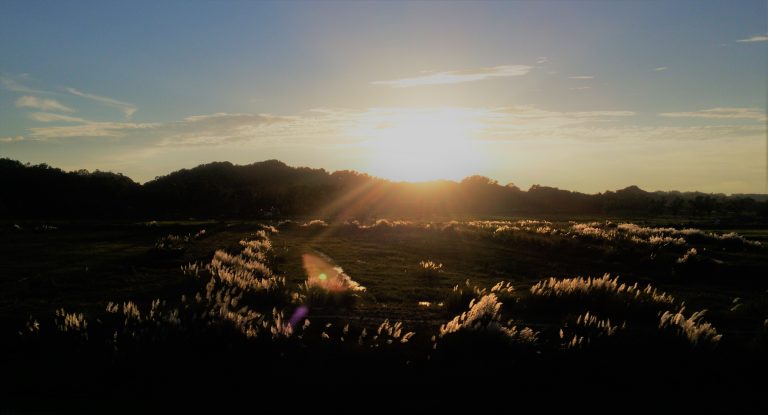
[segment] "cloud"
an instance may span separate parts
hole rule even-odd
[[[490,141],[549,140],[572,140],[588,142],[603,141],[628,140],[640,143],[651,140],[660,141],[744,140],[764,140],[766,132],[766,125],[716,125],[671,127],[665,126],[649,126],[635,125],[626,123],[637,113],[630,111],[611,110],[597,111],[550,111],[531,106],[514,106],[486,110],[482,122],[487,126],[478,139]]]
[[[544,64],[548,62],[548,59],[549,58],[541,56],[543,57],[538,57],[536,61],[536,64],[540,64],[538,65]]]
[[[571,90],[589,90],[592,88],[589,86],[581,86],[579,87],[574,87],[568,88]]]
[[[23,135],[28,139],[47,140],[75,139],[82,137],[101,137],[133,141],[149,148],[194,147],[218,147],[245,143],[269,146],[290,146],[294,145],[324,147],[331,145],[361,145],[382,135],[383,130],[393,131],[426,129],[425,131],[449,135],[457,132],[468,139],[491,142],[545,140],[572,140],[588,142],[622,140],[634,140],[639,143],[648,140],[672,141],[731,140],[765,139],[766,125],[643,126],[631,124],[636,112],[614,109],[587,111],[554,111],[526,105],[493,108],[481,107],[407,108],[391,107],[363,109],[321,108],[294,115],[280,115],[249,113],[216,113],[190,116],[173,122],[144,124],[125,122],[96,122],[59,114],[35,113],[31,115],[36,121],[70,123],[74,125],[54,125],[31,128]],[[756,109],[735,112],[744,116]],[[444,125],[435,124],[436,119],[449,121]],[[723,111],[713,112],[722,117]]]
[[[85,123],[90,122],[81,118],[58,114],[53,113],[41,112],[35,112],[28,115],[33,120],[46,123],[51,122],[64,122]]]
[[[744,119],[762,121],[766,121],[766,115],[765,110],[758,108],[728,107],[718,107],[709,109],[687,112],[671,112],[658,114],[664,117],[689,118],[724,119]]]
[[[609,125],[591,126],[580,124],[574,124],[548,128],[498,129],[494,131],[490,131],[482,138],[491,141],[565,140],[572,141],[596,142],[622,141],[627,142],[646,143],[652,141],[678,142],[682,141],[697,142],[719,140],[765,140],[766,128],[760,125],[734,125],[683,127],[620,125]]]
[[[587,129],[596,129],[636,115],[634,112],[613,110],[593,111],[551,111],[528,105],[493,108],[470,108],[462,107],[432,108],[373,108],[364,112],[348,113],[350,126],[344,129],[345,133],[363,141],[374,139],[378,136],[391,137],[394,131],[403,130],[404,134],[411,135],[420,133],[437,136],[459,136],[463,139],[474,139],[482,141],[506,141],[532,139],[536,135],[547,137],[557,133],[560,137],[570,136],[575,127],[583,127]],[[591,139],[585,135],[578,135],[578,139]],[[382,130],[391,130],[382,134]]]
[[[763,42],[768,41],[768,35],[756,35],[749,38],[737,40],[736,42],[748,43],[759,42]]]
[[[0,84],[6,89],[15,92],[37,94],[49,94],[52,92],[31,88],[26,86],[22,84],[11,78],[2,76],[4,77],[0,77]],[[25,75],[23,75],[19,78],[25,79],[28,77]]]
[[[29,136],[38,140],[51,140],[78,137],[123,137],[128,131],[141,129],[144,130],[153,128],[161,124],[145,123],[141,124],[137,123],[105,122],[89,120],[77,117],[47,112],[34,112],[29,114],[30,119],[38,122],[47,123],[68,123],[76,125],[64,125],[28,128]]]
[[[223,145],[240,142],[280,143],[325,144],[347,144],[368,140],[366,134],[381,128],[387,128],[401,124],[436,119],[460,120],[459,124],[473,125],[473,130],[497,131],[527,129],[549,129],[567,126],[612,122],[620,118],[634,116],[634,111],[593,111],[567,112],[547,111],[531,106],[515,106],[499,108],[431,108],[421,109],[392,107],[361,110],[338,108],[319,108],[300,115],[285,116],[268,114],[232,113],[218,113],[190,116],[175,122],[146,124],[111,122],[97,122],[51,113],[34,113],[30,115],[35,121],[76,123],[74,125],[50,126],[30,128],[29,135],[39,140],[50,140],[83,137],[105,137],[147,140],[161,146],[200,146]]]
[[[76,125],[66,125],[35,127],[29,129],[29,135],[40,140],[53,140],[84,137],[131,138],[153,141],[159,145],[211,145],[250,140],[266,137],[272,139],[293,135],[294,131],[300,134],[304,133],[311,135],[316,132],[306,127],[312,117],[286,117],[267,114],[221,113],[191,116],[175,122],[159,123],[103,122],[56,114],[39,112],[30,114],[30,118],[39,122],[51,123],[56,122],[74,123]]]
[[[119,109],[124,115],[126,119],[130,119],[133,114],[137,111],[137,107],[135,105],[117,100],[112,98],[96,95],[80,91],[74,88],[68,87],[65,90],[71,94],[88,99]]]
[[[260,123],[279,122],[294,120],[300,118],[295,116],[277,116],[269,114],[231,113],[223,113],[219,113],[191,116],[187,117],[183,119],[183,123],[190,124],[195,124],[202,123],[208,125],[235,125],[248,124],[254,122]]]
[[[437,72],[415,77],[383,81],[375,81],[371,84],[378,85],[383,85],[398,88],[432,85],[454,84],[459,83],[479,81],[493,78],[519,76],[525,75],[531,71],[534,67],[525,65],[502,65],[493,67],[484,67],[475,69]]]
[[[594,76],[588,76],[583,75],[579,76],[570,76],[567,78],[571,79],[586,80],[594,79]]]
[[[611,121],[617,118],[634,116],[637,113],[630,111],[609,110],[595,111],[576,111],[564,112],[544,110],[533,106],[525,105],[502,107],[493,109],[488,111],[490,119],[501,119],[514,125],[518,125],[529,123],[542,124],[546,126],[554,126],[578,123],[591,122],[600,122]]]
[[[42,140],[47,140],[77,137],[120,137],[124,136],[127,130],[131,130],[152,128],[155,124],[118,123],[110,122],[92,122],[84,124],[71,126],[41,127],[29,128],[30,136]]]
[[[296,133],[300,134],[305,133],[311,137],[312,132],[307,130],[305,126],[301,125],[306,123],[305,117],[291,116],[279,116],[268,114],[231,113],[215,113],[211,114],[191,116],[177,122],[169,123],[156,128],[156,134],[161,138],[158,144],[164,146],[181,145],[185,146],[194,145],[215,145],[254,140],[268,140],[272,141],[291,136]]]
[[[668,67],[664,66],[660,67],[657,67],[652,70],[656,71],[664,71],[668,69]]]
[[[17,99],[15,103],[16,107],[21,108],[33,108],[48,111],[75,112],[72,108],[66,106],[53,99],[39,98],[34,96],[26,95]]]
[[[26,139],[22,136],[9,136],[5,137],[0,137],[0,143],[8,143],[17,142],[25,140]]]

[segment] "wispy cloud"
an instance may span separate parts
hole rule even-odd
[[[26,139],[22,136],[9,136],[5,137],[0,137],[0,143],[10,143],[17,142],[25,140]]]
[[[414,120],[449,119],[461,119],[463,124],[472,125],[474,130],[495,134],[513,130],[516,134],[525,131],[556,129],[576,125],[592,125],[611,122],[621,118],[636,115],[630,111],[585,111],[567,112],[549,111],[530,106],[516,106],[497,108],[374,108],[362,110],[326,108],[316,109],[300,115],[285,116],[268,114],[234,113],[218,113],[190,116],[178,121],[163,123],[141,124],[125,122],[97,122],[53,113],[34,113],[29,116],[39,122],[60,122],[77,124],[29,128],[29,136],[41,140],[51,140],[83,137],[132,138],[147,140],[161,146],[200,146],[223,145],[240,142],[327,144],[353,143],[369,139],[362,131],[373,131],[383,128],[396,127],[404,122],[413,124]]]
[[[600,130],[635,115],[632,111],[609,110],[595,111],[551,111],[528,105],[491,108],[410,108],[373,108],[361,113],[349,113],[353,127],[347,129],[347,134],[353,134],[363,142],[382,133],[378,130],[392,129],[396,131],[402,128],[408,134],[409,128],[437,136],[455,134],[454,129],[465,130],[458,133],[466,139],[485,141],[512,141],[542,138],[572,138],[580,140],[593,140],[586,132]],[[438,119],[448,123],[446,127],[436,126]]]
[[[122,112],[126,119],[130,119],[133,114],[137,111],[137,107],[135,105],[117,100],[112,98],[106,97],[84,92],[70,87],[65,88],[65,90],[71,94],[98,102],[105,105],[116,108]]]
[[[635,116],[636,112],[629,111],[613,110],[591,111],[551,111],[528,105],[520,105],[516,106],[503,107],[486,110],[483,122],[488,126],[486,130],[492,134],[503,134],[509,132],[514,132],[555,129],[577,125],[584,125],[588,124],[595,125],[613,122],[623,118]]]
[[[46,123],[72,123],[76,125],[61,125],[29,128],[29,136],[39,140],[53,140],[89,137],[120,138],[138,138],[133,134],[141,131],[141,137],[160,145],[212,145],[256,139],[265,137],[274,138],[293,134],[294,129],[298,134],[304,133],[310,135],[315,132],[305,126],[313,121],[308,117],[283,117],[266,114],[220,113],[192,116],[175,122],[159,123],[106,122],[94,121],[52,113],[38,113],[29,114],[33,120]]]
[[[502,66],[475,68],[477,69],[448,71],[429,73],[421,76],[383,81],[375,81],[371,84],[388,86],[398,88],[432,85],[454,84],[459,83],[479,81],[494,78],[520,76],[525,75],[531,71],[534,67],[526,65],[500,65]]]
[[[664,66],[660,66],[662,67],[658,67],[654,68],[654,71],[664,71],[668,69],[668,67]]]
[[[757,42],[764,42],[768,41],[768,35],[756,35],[751,37],[737,40],[736,42],[748,43]]]
[[[81,118],[58,114],[53,113],[41,112],[34,112],[28,115],[34,121],[49,123],[47,122],[64,122],[85,123],[90,122]]]
[[[766,114],[765,110],[758,108],[728,107],[719,107],[715,108],[685,112],[671,112],[658,114],[664,117],[693,118],[722,119],[744,119],[762,121],[766,121]]]
[[[215,113],[210,114],[191,116],[179,121],[163,125],[156,128],[157,136],[161,138],[157,145],[166,146],[180,145],[185,146],[195,146],[218,145],[237,142],[257,140],[265,141],[279,140],[295,133],[313,135],[312,131],[305,125],[307,121],[306,117],[292,116],[280,116],[269,114],[232,113]]]
[[[18,108],[33,108],[47,111],[75,112],[72,108],[68,107],[53,99],[39,98],[34,96],[26,95],[19,98],[15,101],[15,106]]]
[[[571,79],[584,80],[589,80],[594,79],[594,76],[580,75],[578,76],[570,76],[567,78]]]
[[[529,105],[519,105],[510,107],[488,108],[375,108],[363,112],[338,110],[334,114],[334,120],[343,120],[341,131],[347,134],[353,132],[358,140],[368,140],[366,134],[375,136],[378,129],[398,128],[398,123],[423,116],[424,120],[445,118],[455,121],[457,125],[471,126],[471,138],[481,141],[494,142],[546,140],[561,140],[591,142],[605,142],[616,141],[646,143],[650,140],[661,142],[732,140],[764,140],[766,129],[764,125],[714,125],[670,127],[666,126],[641,126],[631,123],[636,112],[620,110],[571,111],[553,111]],[[322,118],[316,122],[325,123]]]
[[[549,58],[541,56],[543,57],[538,57],[536,61],[536,64],[540,64],[538,65],[544,64],[548,62],[548,59]]]
[[[521,105],[517,106],[503,107],[493,110],[499,112],[510,115],[517,118],[540,119],[544,118],[549,119],[555,118],[560,119],[566,118],[571,119],[595,119],[607,117],[628,117],[636,115],[634,111],[614,110],[582,111],[569,111],[564,112],[544,110],[534,106],[526,105]]]
[[[11,91],[15,92],[33,94],[49,94],[52,92],[31,88],[25,85],[12,78],[4,76],[0,76],[0,84],[4,88]],[[19,78],[26,79],[28,76],[16,77]]]
[[[592,88],[589,86],[581,86],[579,87],[574,87],[568,88],[571,90],[589,90]]]
[[[70,126],[34,127],[29,129],[30,136],[42,140],[48,140],[79,137],[120,137],[125,136],[127,131],[132,130],[153,128],[156,124],[146,123],[142,124],[132,123],[102,122],[90,122],[82,124]]]
[[[150,130],[163,125],[159,123],[102,122],[103,121],[93,121],[81,118],[52,113],[40,112],[36,112],[29,115],[32,120],[45,123],[69,123],[75,125],[62,125],[28,128],[29,136],[35,139],[44,141],[70,138],[93,137],[109,137],[116,138],[126,136],[130,131],[137,130]]]
[[[589,142],[602,142],[617,141],[643,143],[647,143],[651,141],[662,142],[673,142],[686,141],[697,142],[719,140],[765,140],[766,126],[758,125],[684,126],[683,127],[622,125],[606,124],[598,126],[579,124],[563,125],[545,128],[543,124],[535,127],[517,128],[510,124],[507,128],[498,128],[488,131],[484,138],[493,141],[567,140]]]
[[[364,109],[324,108],[289,116],[251,113],[217,113],[191,116],[173,122],[145,124],[126,122],[97,122],[53,113],[34,113],[30,115],[35,121],[50,123],[67,123],[73,125],[48,125],[28,129],[24,136],[36,140],[74,139],[82,137],[101,137],[140,142],[147,146],[156,148],[225,146],[245,143],[261,145],[309,145],[316,146],[362,144],[381,134],[381,129],[422,128],[433,120],[452,120],[455,125],[468,127],[467,138],[484,141],[577,140],[586,142],[620,140],[635,140],[640,143],[649,140],[737,140],[765,139],[766,125],[640,126],[631,123],[636,112],[612,109],[589,111],[553,111],[527,105],[492,108],[477,107],[417,108],[388,107]],[[742,109],[718,109],[687,113],[667,113],[672,116],[705,115],[710,118],[740,118],[757,119],[760,110],[752,108]],[[451,126],[434,128],[440,133],[452,134]]]

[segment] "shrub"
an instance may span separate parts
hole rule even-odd
[[[450,353],[458,353],[466,357],[491,356],[498,353],[505,354],[511,347],[518,346],[528,350],[537,343],[538,333],[527,327],[519,329],[510,322],[501,321],[501,304],[495,294],[490,293],[470,302],[469,309],[461,314],[456,316],[449,322],[440,326],[439,333],[435,340],[435,349],[441,348]]]
[[[513,285],[509,282],[505,281],[501,281],[493,286],[490,290],[490,292],[496,295],[499,300],[504,304],[510,304],[517,301],[516,293]]]
[[[471,285],[469,279],[467,279],[463,286],[458,284],[454,286],[448,295],[444,303],[447,311],[452,314],[460,313],[468,308],[471,302],[485,294],[485,290]]]
[[[346,308],[351,308],[359,301],[360,297],[359,293],[355,291],[347,289],[339,290],[332,290],[324,287],[318,284],[312,284],[306,280],[300,287],[300,301],[312,308],[323,308],[327,307]]]
[[[329,226],[328,225],[324,220],[316,219],[314,219],[301,225],[302,228],[305,228],[310,230],[314,230],[323,229]]]
[[[187,246],[194,241],[205,237],[206,231],[203,229],[194,234],[189,234],[182,236],[171,234],[165,236],[158,239],[151,250],[152,253],[170,255],[179,254],[186,250]]]
[[[611,278],[609,273],[600,278],[585,278],[581,277],[561,279],[551,278],[539,282],[530,288],[531,295],[527,299],[526,306],[540,312],[567,313],[580,313],[591,311],[616,318],[627,320],[631,318],[637,321],[644,321],[649,323],[655,321],[659,312],[675,303],[673,296],[657,290],[649,284],[643,289],[637,283],[631,285],[620,283],[618,277]]]
[[[424,280],[431,285],[434,284],[439,277],[442,272],[443,264],[434,262],[430,260],[425,261],[420,261],[419,266],[418,274],[420,278]]]
[[[692,260],[695,260],[697,255],[697,250],[694,248],[690,248],[682,257],[678,258],[676,262],[680,264],[686,263]]]
[[[665,311],[660,318],[659,328],[663,331],[669,331],[688,340],[691,345],[695,346],[712,347],[719,343],[722,337],[710,323],[703,321],[703,317],[707,310],[695,311],[690,317],[686,318],[684,314],[685,308],[683,307],[677,312],[673,313],[669,311]]]

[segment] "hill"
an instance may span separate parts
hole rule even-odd
[[[464,215],[507,215],[536,213],[551,214],[557,213],[597,215],[608,214],[739,217],[764,217],[768,215],[768,201],[736,195],[670,192],[647,192],[635,186],[596,194],[587,194],[538,185],[524,191],[513,185],[503,185],[484,176],[470,176],[460,182],[442,181],[420,183],[392,182],[352,171],[328,172],[322,169],[289,166],[277,160],[270,160],[244,165],[234,165],[228,162],[214,162],[170,173],[142,185],[119,173],[78,171],[68,172],[44,164],[31,165],[8,159],[0,159],[0,217],[7,219],[134,219],[251,218],[303,216],[344,219],[361,219],[387,216],[406,217],[422,217]]]

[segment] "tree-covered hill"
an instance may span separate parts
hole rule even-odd
[[[67,172],[44,164],[31,165],[8,159],[0,159],[0,217],[7,219],[119,219],[254,218],[316,215],[326,218],[366,218],[388,216],[428,217],[435,215],[505,215],[535,213],[666,215],[696,217],[765,217],[768,213],[768,201],[736,195],[670,192],[647,192],[635,186],[596,194],[587,194],[538,185],[525,191],[512,184],[504,185],[483,176],[470,176],[460,182],[442,181],[422,183],[392,182],[352,171],[328,172],[322,169],[289,166],[275,159],[246,165],[234,165],[228,162],[215,162],[177,171],[140,185],[120,173],[79,171]]]

